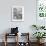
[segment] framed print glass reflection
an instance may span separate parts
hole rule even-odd
[[[24,21],[24,6],[13,6],[12,9],[12,21]]]
[[[37,16],[40,18],[38,19],[42,18],[46,18],[46,0],[37,0]]]

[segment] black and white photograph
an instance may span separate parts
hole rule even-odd
[[[24,21],[24,7],[22,6],[13,6],[12,9],[12,21]]]

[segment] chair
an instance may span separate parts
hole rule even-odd
[[[17,39],[15,37],[15,40],[17,40],[16,42],[16,46],[18,46],[18,32],[18,27],[15,28],[11,28],[11,33],[5,33],[5,46],[7,46],[8,45],[7,38],[14,37],[12,36],[17,36]]]
[[[11,35],[13,34],[6,33],[5,36],[5,46],[7,46],[8,45],[7,38],[10,38],[12,36],[17,36],[17,38],[15,38],[16,42],[16,46],[18,46],[18,33],[17,35],[15,34]]]
[[[29,33],[21,33],[21,37],[23,37],[21,39],[25,41],[23,41],[19,42],[19,46],[30,46],[29,37]],[[25,39],[26,40],[24,40],[24,39]]]

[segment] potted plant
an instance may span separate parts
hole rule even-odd
[[[38,43],[42,43],[40,41],[42,38],[46,38],[43,36],[46,36],[46,33],[44,32],[36,32],[33,34],[37,39]]]

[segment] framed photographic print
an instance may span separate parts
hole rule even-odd
[[[24,21],[24,6],[13,6],[12,9],[12,21]]]
[[[37,0],[37,14],[39,18],[39,19],[46,18],[46,0]]]
[[[42,26],[46,25],[46,0],[37,0],[36,9],[37,10],[36,15],[36,24],[39,25],[44,25]]]

